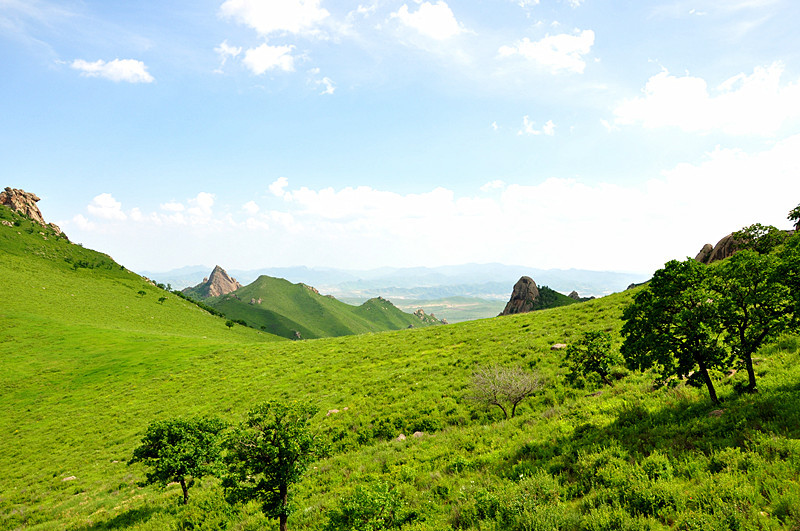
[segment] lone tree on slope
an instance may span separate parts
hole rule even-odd
[[[490,406],[496,406],[502,410],[505,419],[509,419],[509,407],[511,419],[515,416],[517,406],[526,398],[532,395],[541,388],[541,381],[539,377],[518,367],[510,368],[497,365],[479,368],[473,375],[472,379],[473,393],[472,399]]]
[[[152,422],[148,427],[141,445],[134,450],[133,457],[128,464],[142,462],[151,469],[147,474],[144,484],[158,484],[163,487],[174,481],[180,483],[183,494],[183,505],[188,503],[188,490],[196,479],[213,473],[215,465],[220,453],[218,435],[226,426],[221,420],[209,418],[182,418]]]
[[[298,481],[309,465],[324,450],[311,431],[310,419],[317,412],[316,408],[306,403],[285,403],[272,401],[257,406],[250,410],[246,421],[232,432],[225,442],[228,472],[223,480],[228,500],[232,502],[255,500],[261,503],[262,512],[268,517],[279,518],[279,531],[286,531],[288,517],[290,513],[290,486]]]

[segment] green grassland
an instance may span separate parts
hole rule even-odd
[[[39,233],[38,228],[0,208],[0,215],[21,223],[13,227],[0,226],[0,273],[5,282],[0,310],[0,529],[260,529],[277,527],[253,506],[228,507],[218,480],[207,477],[191,488],[189,505],[179,506],[180,487],[140,487],[144,468],[126,464],[150,421],[188,415],[212,415],[237,423],[251,406],[266,399],[311,400],[321,409],[313,421],[319,436],[330,442],[330,456],[316,462],[295,489],[296,512],[289,518],[289,529],[323,530],[344,499],[362,501],[387,484],[400,509],[403,530],[670,529],[800,529],[800,339],[791,335],[758,353],[759,394],[738,396],[733,389],[746,375],[714,373],[723,405],[718,410],[701,390],[680,383],[653,389],[651,375],[615,369],[612,386],[590,379],[567,385],[562,351],[552,351],[551,344],[574,341],[586,330],[608,330],[618,343],[622,309],[631,301],[636,289],[584,303],[518,315],[434,327],[291,342],[247,327],[225,328],[224,321],[151,285],[100,254]],[[470,400],[470,377],[476,367],[494,363],[537,371],[544,383],[542,390],[520,406],[515,419],[501,420],[500,413]],[[95,267],[72,267],[76,260]]]
[[[294,284],[286,280],[262,275],[252,283],[226,295],[204,299],[204,303],[220,311],[230,319],[245,321],[248,325],[285,338],[296,339],[298,332],[303,339],[340,336],[427,326],[440,323],[432,320],[423,320],[412,314],[405,313],[383,298],[370,299],[358,307],[347,304],[332,297],[321,295],[305,284]]]

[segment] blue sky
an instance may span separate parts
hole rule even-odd
[[[443,1],[209,0],[161,2],[0,0],[0,184],[38,193],[45,218],[59,224],[74,241],[107,252],[131,269],[157,271],[200,263],[239,269],[296,265],[356,268],[498,262],[542,268],[571,268],[648,272],[756,221],[788,229],[787,212],[800,202],[800,4],[791,0],[672,0],[631,2],[588,0]]]

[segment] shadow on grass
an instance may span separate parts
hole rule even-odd
[[[644,400],[628,402],[619,410],[616,420],[602,427],[589,423],[577,426],[571,434],[549,441],[528,443],[519,448],[506,466],[527,462],[549,469],[551,473],[567,472],[577,460],[580,453],[596,451],[599,447],[620,446],[634,458],[648,456],[655,450],[674,455],[687,451],[695,451],[708,455],[726,448],[756,448],[761,435],[795,439],[800,438],[800,382],[769,389],[761,393],[740,395],[732,394],[719,406],[706,399],[696,402],[678,399],[649,411]]]
[[[97,530],[116,529],[126,529],[138,524],[142,524],[151,518],[155,513],[159,512],[159,508],[147,506],[147,507],[131,509],[107,521],[96,523],[92,525],[80,528],[83,531]]]

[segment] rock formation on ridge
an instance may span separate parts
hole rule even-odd
[[[530,277],[524,276],[514,285],[511,297],[504,310],[500,315],[507,315],[525,313],[533,311],[536,302],[539,298],[539,291],[535,282]]]
[[[0,205],[6,206],[18,213],[22,214],[37,223],[43,226],[52,228],[56,234],[66,237],[58,226],[52,223],[48,224],[44,219],[42,214],[36,204],[41,199],[33,193],[25,192],[24,190],[7,187],[0,194]]]
[[[705,264],[709,264],[716,261],[724,259],[731,256],[740,249],[737,242],[734,238],[732,233],[725,236],[713,247],[709,244],[705,244],[701,250],[695,258],[696,261]]]
[[[209,277],[205,279],[202,283],[196,286],[184,289],[183,292],[189,294],[194,294],[202,298],[208,298],[228,294],[242,287],[240,283],[234,278],[230,277],[224,269],[217,264]]]

